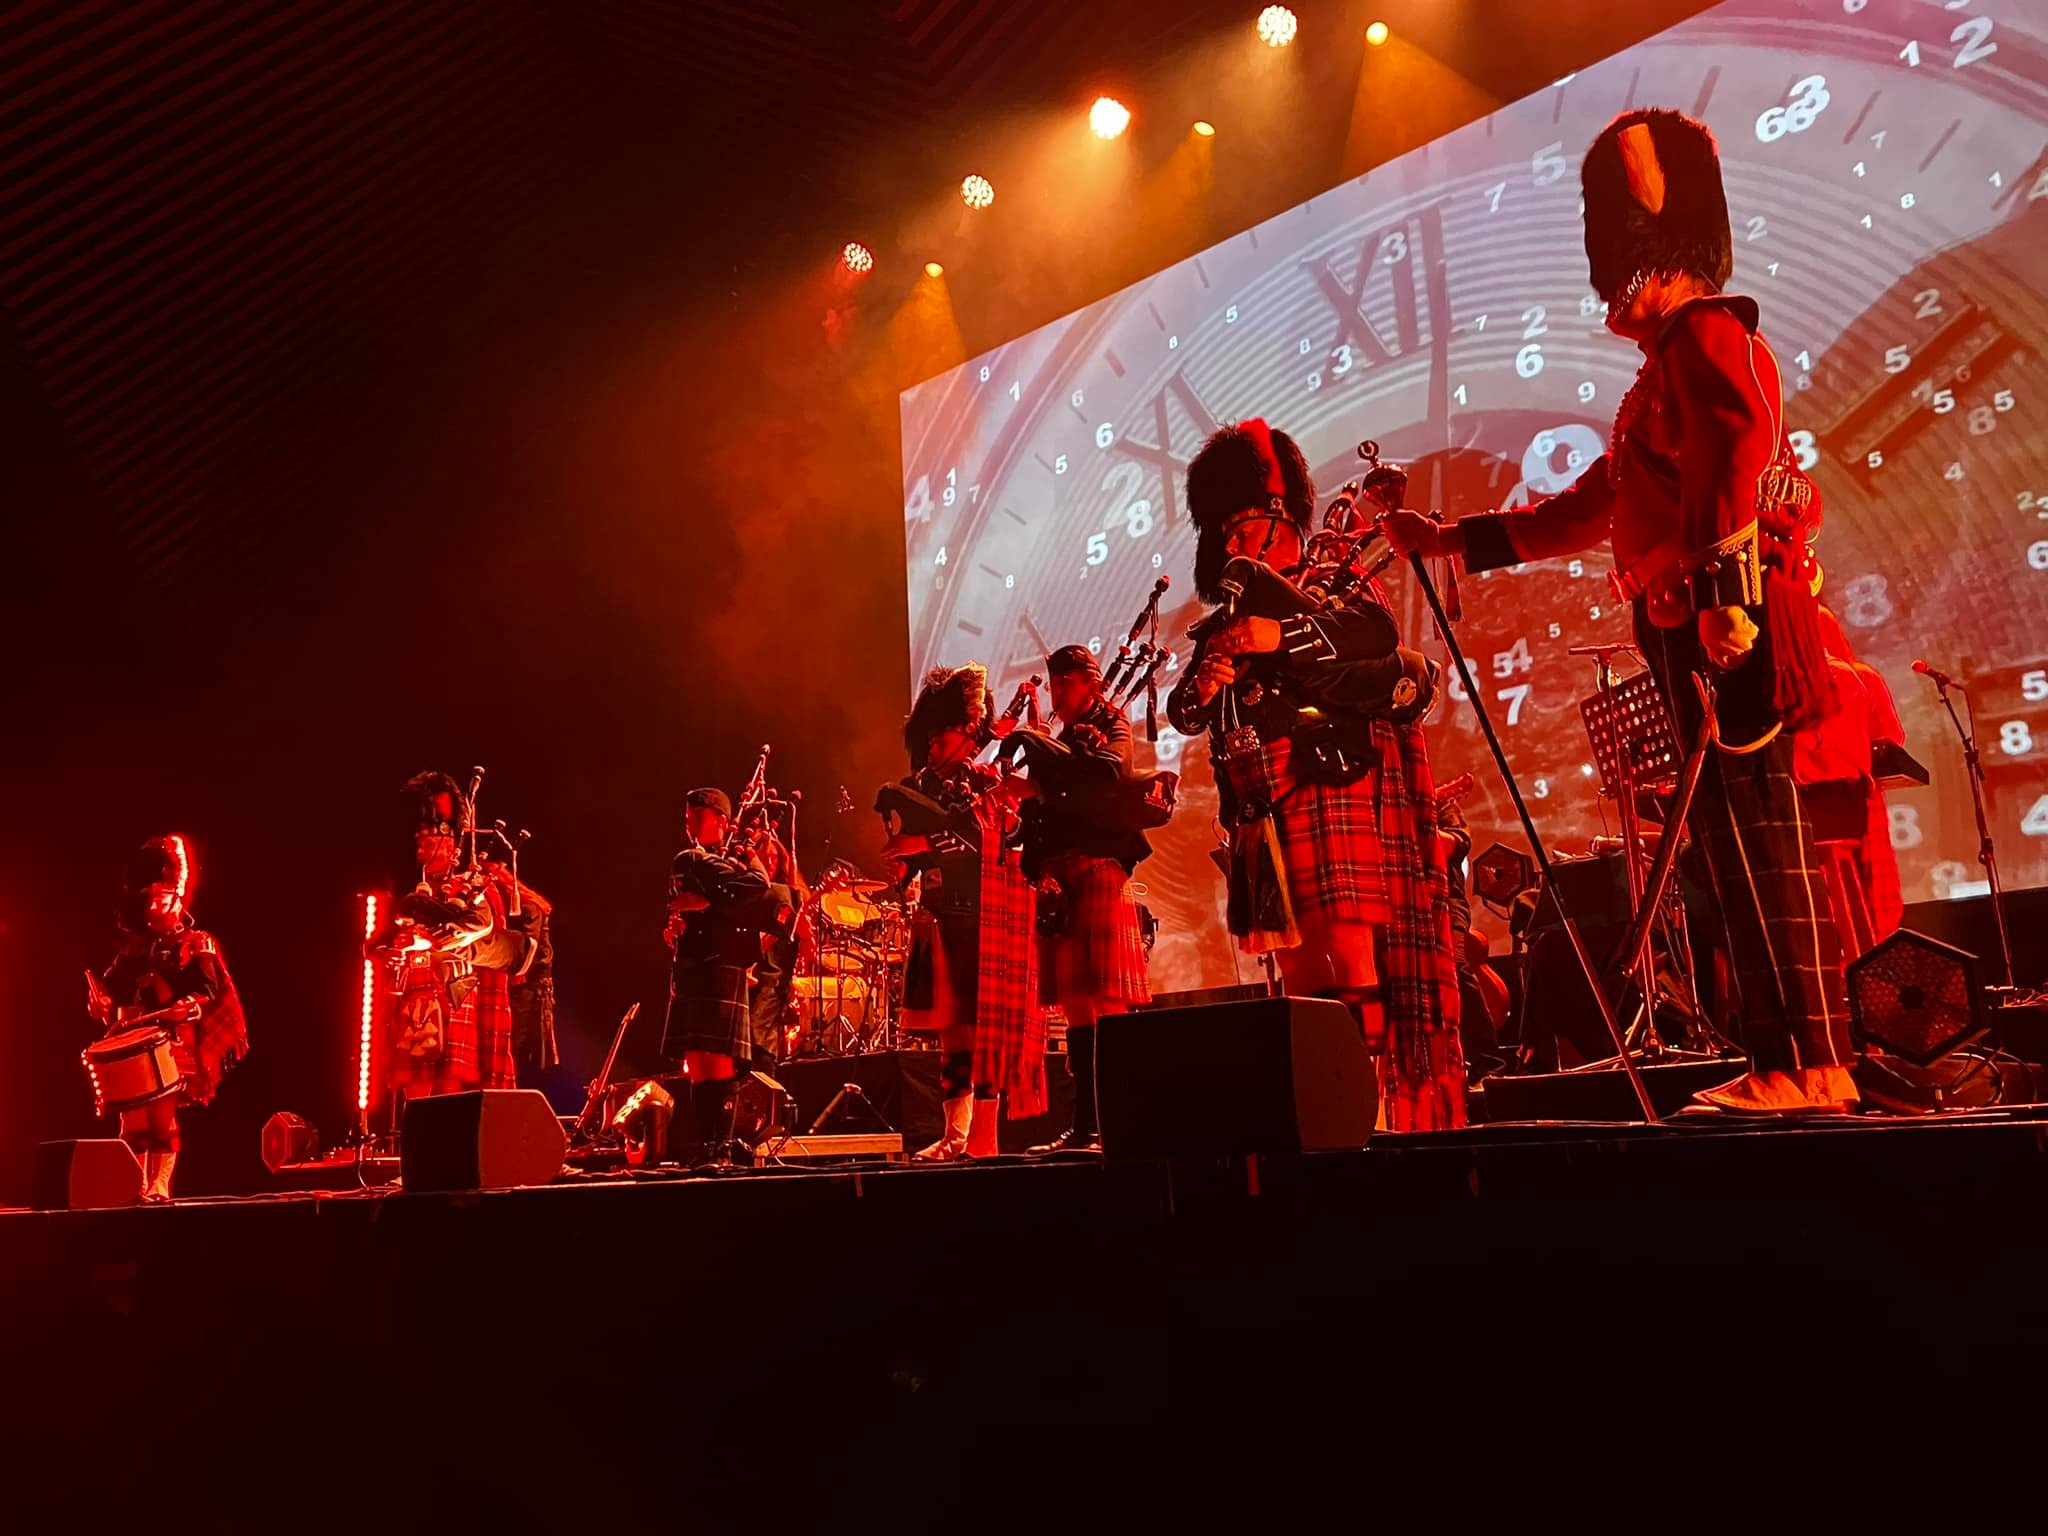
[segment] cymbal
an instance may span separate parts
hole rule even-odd
[[[900,889],[891,882],[886,880],[867,879],[853,881],[845,888],[854,894],[866,898],[872,898],[885,893],[892,893],[899,900],[901,895]]]

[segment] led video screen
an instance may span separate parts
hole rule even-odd
[[[1193,545],[1180,494],[1187,459],[1215,425],[1260,414],[1302,441],[1324,499],[1355,472],[1362,438],[1412,469],[1410,503],[1460,513],[1521,503],[1565,487],[1600,451],[1640,355],[1606,330],[1587,281],[1579,215],[1578,156],[1608,118],[1632,105],[1674,106],[1705,119],[1720,139],[1735,242],[1733,291],[1754,295],[1787,377],[1790,440],[1825,494],[1824,592],[1858,655],[1886,677],[1931,784],[1891,793],[1892,832],[1908,901],[1983,889],[1962,753],[1931,686],[1910,671],[1921,656],[1970,686],[2004,876],[2010,886],[2048,884],[2048,237],[2048,16],[2016,0],[1732,0],[1113,295],[906,391],[901,399],[912,679],[933,665],[985,661],[1002,702],[1053,646],[1082,640],[1111,654],[1159,572],[1174,578],[1161,631],[1188,657]],[[1600,797],[1579,707],[1595,677],[1569,645],[1629,637],[1598,553],[1465,579],[1460,633],[1548,845],[1576,853],[1617,819]],[[1163,925],[1152,969],[1162,990],[1249,978],[1222,929],[1212,781],[1202,742],[1182,740],[1164,723],[1139,760],[1184,773],[1182,809],[1138,874]],[[1523,841],[1470,709],[1454,687],[1428,726],[1438,780],[1471,770],[1479,782],[1466,807],[1477,847]],[[1410,641],[1442,659],[1419,595],[1397,566],[1388,581]]]

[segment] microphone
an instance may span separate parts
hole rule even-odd
[[[1911,670],[1934,681],[1939,688],[1959,687],[1952,678],[1943,672],[1931,666],[1923,659],[1915,659],[1911,664]]]
[[[1137,641],[1158,601],[1170,587],[1170,575],[1162,574],[1158,578],[1148,596],[1146,603],[1130,630],[1125,642],[1126,647]]]

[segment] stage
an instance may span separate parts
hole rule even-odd
[[[2048,1192],[2048,1116],[2009,1114],[1784,1128],[1503,1125],[1452,1135],[1377,1139],[1362,1152],[1194,1166],[1079,1160],[603,1179],[472,1195],[296,1194],[101,1212],[0,1214],[0,1312],[11,1401],[9,1502],[49,1511],[178,1509],[206,1528],[258,1528],[287,1507],[362,1529],[417,1529],[433,1511],[576,1528],[1064,1528],[1070,1481],[1096,1514],[1216,1511],[1210,1499],[1251,1495],[1268,1511],[1343,1498],[1357,1511],[1606,1508],[1615,1475],[1664,1513],[1723,1474],[1845,1477],[1854,1457],[1881,1456],[1902,1479],[1964,1438],[1984,1454],[2031,1433],[2039,1413],[2005,1404],[2048,1358],[2034,1297],[2048,1243],[2037,1215]],[[120,1431],[152,1397],[166,1405],[160,1429],[137,1440]]]

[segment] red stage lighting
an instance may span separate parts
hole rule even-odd
[[[846,270],[856,275],[863,275],[871,271],[875,264],[873,253],[863,244],[857,241],[850,241],[844,247],[842,253],[842,262]]]
[[[990,206],[994,198],[994,190],[991,182],[984,175],[970,174],[963,181],[961,188],[963,201],[970,210],[982,210]]]
[[[1258,36],[1267,46],[1275,49],[1287,46],[1294,40],[1298,29],[1298,19],[1291,10],[1282,5],[1269,5],[1261,11],[1256,22]]]
[[[1390,32],[1386,23],[1382,21],[1373,21],[1366,30],[1366,39],[1369,44],[1376,47],[1384,44],[1388,39]]]
[[[362,961],[357,1080],[357,1121],[359,1130],[367,1135],[376,993],[376,968],[373,960],[367,956]],[[371,894],[364,897],[363,937],[366,942],[376,935],[379,904],[378,896]]]

